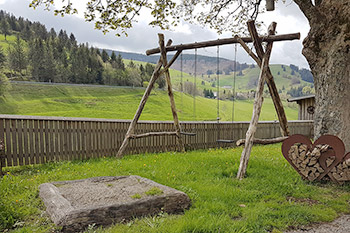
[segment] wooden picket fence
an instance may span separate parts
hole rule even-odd
[[[117,152],[121,144],[129,125],[130,120],[120,120],[77,118],[32,116],[0,115],[0,150],[0,161],[2,167],[6,167],[46,163],[52,161],[57,161],[81,159],[85,159],[106,156],[114,156]],[[238,140],[244,138],[250,122],[181,122],[182,131],[196,133],[196,136],[183,136],[186,149],[190,150],[220,147],[229,147],[235,144],[217,143],[218,139]],[[177,146],[175,136],[152,136],[148,137],[130,140],[130,144],[126,150],[126,154],[134,154],[138,153],[172,151],[176,150]],[[173,123],[169,121],[142,121],[137,124],[136,133],[174,131]],[[258,128],[256,135],[257,138],[273,138],[281,135],[278,122],[260,122]],[[292,134],[298,133],[311,137],[313,132],[313,121],[289,121],[289,129]]]

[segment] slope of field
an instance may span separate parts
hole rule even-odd
[[[34,115],[49,116],[81,117],[119,119],[132,119],[144,92],[144,89],[112,87],[106,86],[97,86],[46,84],[35,84],[13,83],[12,88],[4,97],[0,97],[0,114]],[[180,120],[184,121],[189,120],[215,120],[217,116],[217,101],[213,99],[208,99],[200,97],[196,97],[196,110],[194,118],[193,105],[193,97],[188,95],[175,92],[175,98]],[[141,120],[172,120],[169,99],[166,92],[162,90],[157,90],[152,92],[150,97],[141,116]],[[234,106],[235,110],[234,121],[250,121],[253,105],[252,101],[236,101]],[[276,120],[277,118],[271,99],[265,99],[260,120]],[[222,121],[231,121],[232,117],[232,101],[220,101],[220,116]],[[286,102],[285,109],[289,120],[293,120],[297,119],[297,110],[295,106],[288,107]]]

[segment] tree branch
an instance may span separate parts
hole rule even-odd
[[[302,11],[309,21],[311,21],[315,18],[318,13],[318,12],[313,4],[311,0],[294,0],[294,1],[299,7],[301,11]],[[321,1],[316,1],[316,4],[319,4],[317,3]]]

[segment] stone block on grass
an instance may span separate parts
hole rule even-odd
[[[162,211],[171,214],[181,213],[186,209],[190,207],[190,199],[185,193],[157,183],[151,180],[138,176],[130,176],[102,177],[97,177],[80,180],[66,181],[41,184],[39,194],[46,207],[46,211],[56,225],[62,227],[63,232],[75,232],[84,230],[90,225],[105,226],[117,223],[122,223],[137,217],[148,216],[157,214]]]

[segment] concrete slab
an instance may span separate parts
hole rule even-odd
[[[39,194],[46,207],[46,211],[57,226],[61,226],[63,231],[68,232],[75,232],[84,230],[86,227],[92,224],[106,226],[115,223],[126,222],[134,218],[143,216],[154,215],[162,211],[170,214],[179,213],[190,207],[190,198],[184,193],[169,187],[157,183],[151,180],[138,176],[130,176],[102,177],[97,177],[80,180],[66,181],[41,184]]]

